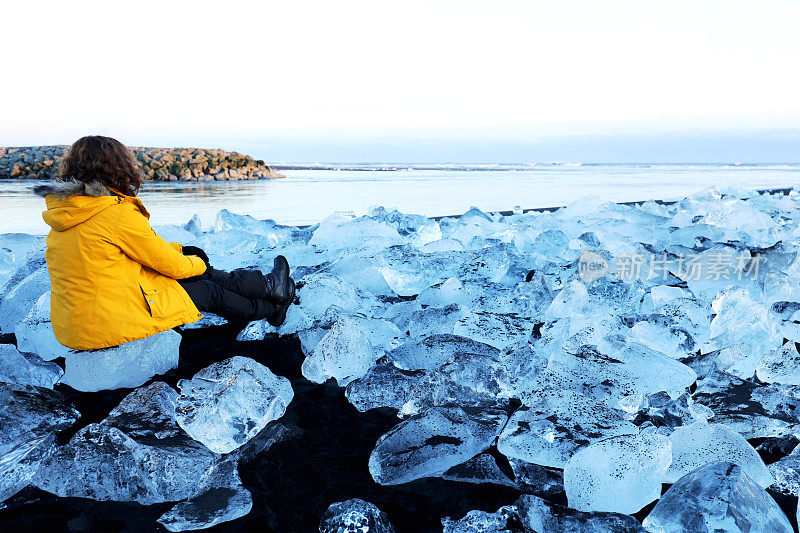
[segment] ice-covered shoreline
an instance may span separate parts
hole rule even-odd
[[[160,226],[157,231],[167,239],[205,248],[216,268],[254,267],[268,270],[275,254],[286,255],[299,282],[299,301],[278,331],[262,322],[248,324],[238,335],[241,342],[263,340],[268,334],[297,337],[305,357],[301,369],[304,379],[321,384],[333,378],[359,412],[378,408],[397,410],[398,424],[376,442],[367,463],[373,480],[388,487],[430,477],[511,486],[526,496],[490,514],[478,511],[444,521],[444,531],[466,531],[468,523],[485,523],[487,532],[516,523],[525,530],[554,529],[559,522],[656,531],[658,527],[685,529],[692,519],[686,509],[716,525],[713,504],[740,514],[754,530],[793,531],[788,518],[769,493],[795,502],[799,486],[793,453],[800,415],[800,196],[711,188],[670,205],[649,201],[629,206],[587,198],[555,211],[490,215],[473,209],[461,216],[434,219],[375,208],[368,216],[334,215],[308,228],[281,225],[221,210],[212,228],[201,228],[196,218],[183,226]],[[8,398],[25,407],[25,397],[37,399],[19,424],[50,416],[40,441],[6,442],[13,450],[25,449],[7,488],[12,493],[28,483],[61,495],[128,500],[111,482],[123,474],[121,458],[134,457],[143,445],[164,460],[134,464],[148,474],[131,482],[141,487],[135,499],[144,503],[181,500],[161,521],[175,528],[195,527],[202,495],[212,490],[228,490],[229,504],[216,519],[232,519],[248,512],[252,503],[234,468],[253,435],[238,434],[222,421],[224,416],[204,422],[202,432],[185,410],[234,409],[204,392],[202,372],[241,384],[253,379],[271,392],[269,405],[235,392],[236,415],[256,427],[280,419],[293,395],[268,368],[236,358],[199,373],[195,380],[177,383],[180,392],[157,380],[133,392],[117,410],[128,417],[123,425],[113,413],[103,422],[82,428],[66,445],[58,446],[50,436],[72,423],[69,407],[31,385],[53,387],[63,353],[48,339],[42,238],[5,234],[0,252],[0,332],[16,331],[16,347],[2,360]],[[206,450],[181,468],[196,469],[204,483],[183,482],[172,478],[171,462],[187,450]],[[121,464],[104,483],[88,482],[94,460]],[[353,501],[330,512],[351,510],[377,521],[375,510]],[[65,354],[80,384],[80,354]],[[159,483],[177,483],[175,500],[169,500]],[[120,442],[113,460],[101,443]],[[726,499],[725,493],[746,491],[752,498]],[[156,436],[166,433],[179,439],[168,444]],[[65,480],[57,486],[46,480],[63,473]]]

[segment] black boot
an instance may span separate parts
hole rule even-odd
[[[294,296],[294,284],[289,276],[290,270],[288,262],[284,256],[280,255],[274,259],[274,267],[272,271],[264,276],[266,283],[266,293],[263,298],[281,306],[285,303],[290,303]]]
[[[285,320],[288,309],[293,302],[295,295],[295,282],[290,278],[288,278],[289,284],[289,292],[287,300],[283,303],[277,305],[276,312],[267,318],[268,323],[275,327],[279,327]]]

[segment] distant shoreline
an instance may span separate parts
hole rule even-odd
[[[256,160],[251,156],[219,149],[183,148],[129,147],[146,179],[154,181],[221,181],[267,179],[281,178],[285,176],[261,160]],[[59,163],[70,147],[66,145],[47,145],[24,147],[0,147],[0,179],[49,179],[56,176]]]

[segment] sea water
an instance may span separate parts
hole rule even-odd
[[[729,165],[719,164],[696,164],[538,165],[464,165],[304,165],[309,168],[284,169],[285,179],[219,182],[146,182],[140,196],[150,212],[152,225],[185,223],[197,212],[205,228],[210,226],[219,210],[224,209],[292,225],[313,224],[335,211],[363,214],[376,205],[428,216],[461,214],[474,205],[484,211],[512,210],[516,205],[524,209],[565,205],[589,194],[616,202],[679,198],[710,186],[732,186],[753,189],[790,187],[800,182],[800,164]],[[49,230],[41,218],[45,202],[31,192],[33,180],[0,180],[0,233],[17,232],[44,234]]]

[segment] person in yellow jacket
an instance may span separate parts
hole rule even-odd
[[[51,229],[46,241],[46,257],[51,283],[51,319],[55,336],[61,344],[78,351],[115,346],[198,320],[205,310],[234,320],[255,320],[265,318],[274,325],[282,323],[295,294],[295,286],[289,275],[289,265],[281,255],[275,259],[275,269],[265,275],[255,270],[220,271],[211,267],[203,249],[165,242],[149,225],[149,213],[137,196],[143,180],[132,153],[120,142],[109,137],[87,135],[74,143],[60,164],[57,178],[52,182],[34,187],[34,192],[45,198],[47,207],[42,216]]]

